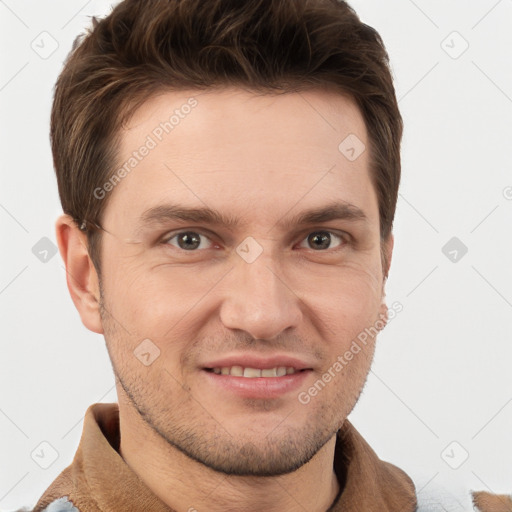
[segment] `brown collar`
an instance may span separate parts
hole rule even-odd
[[[90,512],[118,510],[144,510],[154,512],[172,512],[139,478],[124,461],[119,454],[119,410],[117,404],[98,404],[89,407],[86,412],[81,440],[72,464],[61,473],[47,490],[37,504],[33,512],[39,512],[55,499],[67,496],[81,512]],[[403,471],[379,458],[347,419],[338,433],[335,450],[334,467],[340,483],[341,493],[328,512],[359,512],[363,510],[373,510],[381,512],[413,512],[416,508],[416,496],[413,482]]]
[[[416,510],[417,503],[415,489],[413,482],[402,470],[391,464],[380,460],[372,449],[350,422],[347,419],[338,433],[334,459],[334,467],[339,479],[342,474],[344,479],[344,489],[339,499],[332,508],[332,512],[357,512],[364,511],[395,512],[412,512]]]

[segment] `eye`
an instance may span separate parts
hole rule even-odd
[[[196,231],[188,230],[170,233],[162,242],[167,245],[171,245],[181,250],[191,252],[197,252],[198,249],[208,249],[214,247],[214,242],[206,235]],[[305,247],[304,243],[309,245],[305,248],[310,248],[316,251],[324,251],[342,246],[347,243],[343,236],[324,230],[310,232],[300,245],[300,247]]]
[[[347,243],[346,242],[341,235],[338,235],[329,231],[314,231],[309,234],[304,240],[312,249],[316,251],[320,251],[333,248],[331,245],[334,238],[338,242],[335,247],[343,246],[343,242]],[[302,247],[305,245],[301,244],[300,246]]]
[[[205,249],[211,247],[205,247],[205,244],[202,239],[209,240],[210,244],[212,243],[209,238],[202,234],[194,231],[180,231],[182,232],[175,233],[167,237],[163,242],[167,244],[172,245],[180,249],[188,251],[193,251],[197,249]]]

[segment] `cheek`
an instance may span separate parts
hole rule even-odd
[[[145,337],[156,340],[177,339],[177,343],[186,337],[180,335],[186,330],[193,329],[196,318],[199,326],[205,320],[199,318],[204,311],[204,306],[215,297],[215,286],[222,281],[223,277],[229,270],[229,266],[174,265],[164,264],[151,267],[133,262],[112,269],[104,288],[110,300],[112,313],[126,328],[133,335]]]
[[[316,318],[320,332],[329,339],[350,340],[366,327],[374,323],[378,315],[382,299],[382,276],[379,265],[372,265],[353,264],[340,268],[326,269],[316,272],[313,279],[303,273],[300,277],[301,282],[299,295],[308,306],[314,322]]]

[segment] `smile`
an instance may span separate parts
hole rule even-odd
[[[229,375],[237,377],[255,378],[264,377],[282,377],[286,375],[290,375],[300,371],[292,367],[286,367],[282,366],[271,368],[262,369],[256,368],[237,366],[232,366],[230,367],[223,367],[207,368],[207,371],[209,371],[219,375]]]

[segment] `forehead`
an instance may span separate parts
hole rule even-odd
[[[363,118],[356,104],[348,97],[335,92],[314,90],[276,95],[260,94],[235,88],[203,91],[172,91],[153,97],[138,109],[122,132],[116,169],[123,175],[115,184],[106,214],[113,209],[134,223],[149,208],[170,203],[193,207],[207,206],[233,216],[271,222],[289,210],[294,217],[300,210],[338,201],[346,202],[364,210],[370,221],[378,221],[377,202],[370,177],[367,132]]]

